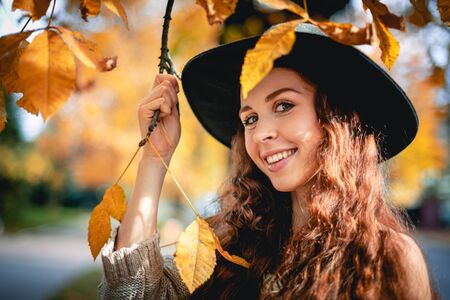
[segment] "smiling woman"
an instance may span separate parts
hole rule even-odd
[[[417,133],[418,120],[415,111],[406,95],[392,79],[366,56],[353,48],[336,43],[312,25],[302,24],[296,30],[297,40],[290,54],[278,60],[269,74],[250,91],[247,98],[240,96],[239,74],[245,51],[253,46],[256,39],[252,38],[221,46],[200,54],[188,62],[183,72],[183,88],[194,113],[205,128],[218,140],[231,148],[231,171],[219,194],[220,211],[207,220],[219,238],[224,249],[242,257],[250,263],[249,270],[219,257],[214,272],[208,281],[190,293],[178,274],[172,257],[162,257],[158,246],[159,236],[156,226],[158,201],[165,170],[153,152],[147,150],[141,160],[134,190],[123,221],[108,243],[102,254],[105,276],[99,290],[100,298],[199,299],[432,299],[437,297],[432,289],[422,252],[410,235],[408,225],[400,210],[389,205],[381,163],[405,149]],[[168,164],[180,137],[179,115],[176,109],[178,86],[175,76],[157,75],[150,98],[142,100],[139,109],[139,118],[143,137],[156,108],[161,110],[161,121],[150,139]],[[349,72],[346,76],[338,76],[343,69]]]
[[[283,192],[302,190],[302,186],[317,172],[318,167],[315,155],[318,146],[322,138],[322,133],[315,109],[315,101],[316,87],[309,83],[296,72],[285,68],[274,68],[249,94],[248,98],[243,100],[241,96],[241,105],[240,116],[245,129],[245,145],[247,153],[260,170],[269,178],[276,189]]]

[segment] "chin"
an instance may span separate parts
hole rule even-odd
[[[277,181],[275,182],[271,180],[273,186],[277,191],[282,192],[291,192],[295,190],[304,183],[302,182],[298,183],[280,182]]]

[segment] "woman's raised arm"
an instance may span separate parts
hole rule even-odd
[[[148,143],[144,147],[138,168],[135,184],[123,219],[118,229],[116,228],[102,252],[102,259],[104,271],[104,277],[98,288],[98,299],[186,299],[189,293],[179,276],[172,257],[162,257],[159,245],[159,236],[156,225],[159,200],[163,182],[166,172],[164,165]],[[157,125],[150,138],[151,142],[168,165],[179,141],[181,132],[179,116],[176,106],[178,102],[177,94],[179,89],[175,76],[161,74],[156,76],[152,90],[149,96],[141,101],[138,108],[138,116],[141,136],[145,137],[152,117],[158,108],[161,112]]]
[[[163,164],[148,143],[144,147],[143,151],[139,164],[135,183],[132,194],[127,206],[127,209],[119,230],[116,242],[116,250],[144,241],[153,235],[156,231],[158,204],[164,178],[166,171]],[[143,138],[146,136],[149,124],[156,110],[160,109],[161,113],[157,125],[150,138],[151,141],[165,161],[168,165],[177,145],[179,141],[181,131],[180,126],[179,115],[176,106],[178,102],[177,94],[179,90],[178,83],[176,77],[172,75],[164,75],[160,74],[156,76],[152,90],[148,98],[143,99],[138,106],[138,117],[141,135]]]

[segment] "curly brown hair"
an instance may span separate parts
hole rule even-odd
[[[224,260],[219,254],[216,268],[211,278],[191,295],[192,299],[407,299],[409,293],[403,280],[398,235],[407,233],[409,224],[403,212],[388,202],[383,166],[377,142],[382,138],[361,125],[358,115],[351,112],[343,112],[330,106],[327,95],[318,88],[315,100],[315,107],[324,136],[316,154],[320,170],[311,180],[311,190],[303,205],[308,209],[309,218],[301,228],[293,229],[291,194],[277,191],[266,176],[258,169],[246,152],[242,125],[233,139],[231,151],[231,166],[229,178],[223,184],[218,199],[221,209],[217,214],[207,219],[220,239],[224,249],[241,256],[250,262],[250,268],[246,269]]]

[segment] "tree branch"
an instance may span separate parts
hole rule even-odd
[[[169,53],[168,44],[168,36],[169,28],[171,17],[171,12],[173,7],[174,1],[175,0],[168,0],[164,17],[162,36],[161,45],[161,53],[159,67],[159,73],[161,74],[165,69],[169,74],[173,74],[171,68],[170,69],[171,62],[170,58],[168,54]]]
[[[170,74],[175,74],[180,80],[181,78],[177,72],[171,59],[169,54],[168,43],[168,36],[172,7],[173,9],[174,0],[168,0],[164,17],[162,37],[161,46],[161,51],[159,67],[159,73],[161,74],[165,71]],[[139,147],[144,146],[147,142],[151,134],[155,127],[158,120],[160,114],[160,110],[156,110],[154,115],[150,123],[146,137],[139,142]],[[179,110],[178,102],[177,104],[177,109]]]

